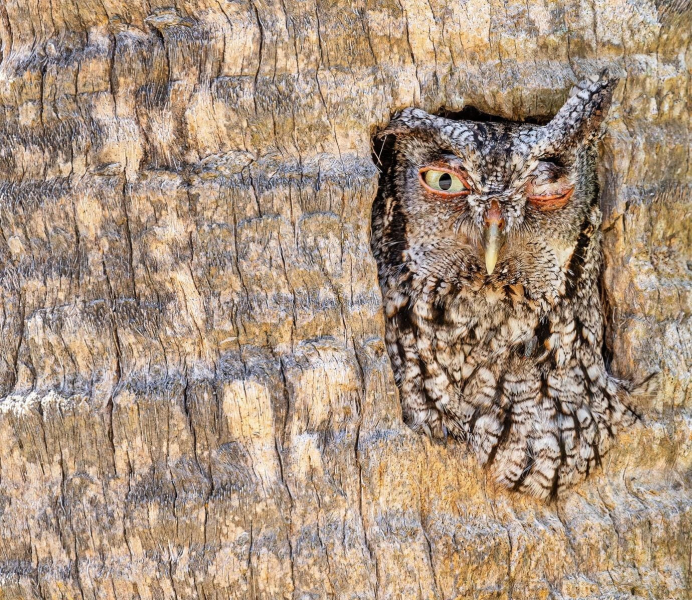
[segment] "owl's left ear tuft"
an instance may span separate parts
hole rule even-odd
[[[556,153],[592,142],[600,134],[600,127],[606,116],[611,105],[613,92],[619,80],[606,69],[599,76],[581,81],[572,91],[571,96],[556,115],[543,129],[542,138],[539,144],[541,152],[548,153]]]

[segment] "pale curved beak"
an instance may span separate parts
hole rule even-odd
[[[488,275],[492,275],[498,260],[499,253],[505,241],[504,228],[505,222],[498,202],[493,200],[485,216],[485,225],[483,235],[483,245],[485,256],[485,264]]]
[[[504,236],[497,224],[492,224],[484,229],[484,241],[485,263],[488,275],[492,274],[495,268],[498,258],[499,253],[504,241]]]

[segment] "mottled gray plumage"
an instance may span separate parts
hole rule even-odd
[[[602,261],[595,145],[616,81],[604,75],[599,80],[583,82],[551,122],[544,127],[524,124],[456,121],[408,108],[398,115],[381,135],[393,141],[391,162],[382,173],[380,192],[373,209],[372,247],[378,264],[387,320],[386,342],[400,392],[405,420],[414,429],[442,439],[449,435],[468,441],[481,463],[491,468],[497,480],[505,486],[541,497],[554,497],[565,487],[588,476],[607,451],[618,429],[632,424],[637,418],[628,405],[628,395],[643,392],[608,374],[602,355],[604,320],[598,284]],[[431,165],[448,187],[453,176],[464,184],[460,196],[423,185]],[[489,258],[489,226],[496,224],[497,265]]]

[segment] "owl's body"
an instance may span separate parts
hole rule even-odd
[[[481,463],[488,466],[503,485],[541,497],[554,496],[567,486],[585,477],[600,463],[618,429],[637,420],[627,403],[629,385],[608,375],[602,355],[604,321],[599,284],[601,265],[601,234],[594,146],[615,82],[606,79],[585,83],[547,126],[453,121],[408,108],[383,133],[395,137],[391,164],[382,176],[380,193],[373,209],[373,250],[378,263],[387,321],[386,342],[399,387],[405,421],[412,427],[440,439],[450,435],[468,441]]]

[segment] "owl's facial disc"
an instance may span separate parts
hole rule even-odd
[[[524,162],[520,160],[516,163],[521,166],[504,180],[496,179],[488,186],[483,185],[483,174],[474,169],[473,163],[469,164],[469,170],[460,164],[463,158],[452,155],[428,163],[418,169],[419,184],[426,198],[436,204],[441,201],[454,210],[464,210],[465,205],[476,215],[475,221],[481,246],[482,257],[487,275],[491,276],[494,272],[507,238],[507,233],[521,224],[525,217],[525,210],[537,213],[550,213],[566,206],[573,194],[575,187],[568,168],[555,159],[546,158]]]

